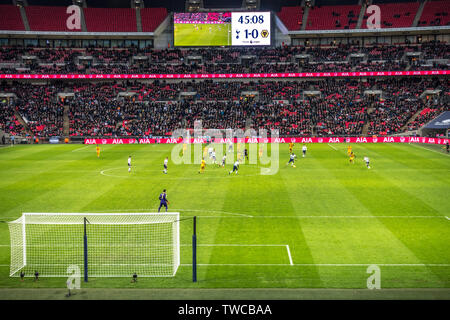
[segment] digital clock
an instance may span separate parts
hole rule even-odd
[[[271,16],[270,12],[231,12],[231,35],[232,45],[251,46],[271,45]]]

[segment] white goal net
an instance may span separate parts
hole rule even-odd
[[[10,276],[19,276],[22,272],[27,276],[34,276],[35,270],[43,277],[67,277],[67,267],[76,264],[84,275],[85,252],[84,233],[84,222],[86,218],[87,259],[88,273],[89,277],[130,277],[135,273],[140,277],[165,277],[174,276],[180,264],[180,250],[179,213],[165,213],[25,213],[18,219],[8,223],[10,234],[11,251]]]

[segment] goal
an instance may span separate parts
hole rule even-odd
[[[19,276],[22,272],[27,276],[32,276],[37,271],[41,277],[66,277],[68,266],[77,265],[87,281],[88,277],[129,277],[135,273],[140,277],[169,277],[175,275],[180,264],[180,248],[179,213],[165,213],[25,213],[18,219],[8,223],[10,234],[11,251],[10,276]]]

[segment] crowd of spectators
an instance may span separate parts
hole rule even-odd
[[[0,130],[9,133],[13,135],[17,135],[22,132],[23,132],[23,127],[17,119],[14,113],[14,109],[10,106],[6,98],[1,101],[0,102]]]
[[[409,128],[416,128],[448,107],[448,80],[444,78],[393,78],[383,79],[369,78],[362,81],[358,79],[329,79],[311,80],[223,81],[217,80],[165,81],[77,82],[70,83],[59,81],[36,85],[26,82],[3,83],[0,87],[0,93],[15,94],[10,100],[2,102],[0,112],[0,127],[3,131],[16,133],[24,129],[13,115],[15,111],[19,113],[35,136],[40,137],[64,134],[64,118],[69,124],[69,135],[76,136],[156,136],[170,135],[176,128],[193,128],[195,120],[202,120],[204,128],[229,129],[278,129],[281,135],[330,135],[393,134]],[[422,94],[427,89],[442,90],[441,98],[433,99],[433,105]],[[421,109],[421,114],[408,126],[408,121]],[[61,93],[69,96],[62,100]]]
[[[409,131],[416,130],[423,126],[436,117],[444,111],[448,111],[448,106],[441,102],[438,102],[434,103],[430,103],[429,107],[426,108],[421,111],[414,120],[409,123],[407,127]]]
[[[149,48],[64,48],[4,47],[0,48],[0,72],[7,73],[117,73],[232,73],[317,72],[324,71],[329,72],[350,71],[427,70],[434,67],[446,67],[450,58],[450,46],[446,43],[435,41],[421,44],[393,45],[374,45],[364,46],[345,44],[331,44],[327,46],[282,46],[274,48],[227,48],[171,49],[157,50]],[[408,52],[422,52],[418,58],[412,60],[407,57]],[[350,55],[359,53],[365,56],[354,61]]]

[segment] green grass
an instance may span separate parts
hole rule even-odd
[[[450,157],[438,147],[402,144],[353,144],[357,156],[355,165],[348,164],[345,144],[310,144],[306,158],[302,158],[298,143],[295,150],[299,157],[296,168],[286,166],[289,146],[280,144],[280,169],[276,175],[260,175],[257,165],[242,164],[238,175],[229,176],[230,164],[225,169],[207,165],[205,174],[198,175],[198,165],[169,165],[169,175],[162,174],[162,161],[171,154],[172,145],[102,145],[101,159],[97,159],[94,146],[68,145],[21,145],[0,149],[0,220],[11,221],[25,212],[151,212],[157,211],[159,193],[166,187],[171,204],[168,210],[181,212],[181,217],[198,216],[198,283],[192,283],[191,250],[192,221],[181,221],[181,266],[174,278],[140,278],[137,284],[130,283],[130,278],[91,278],[82,288],[292,288],[364,289],[369,275],[365,272],[369,264],[378,264],[381,269],[381,285],[382,289],[405,288],[450,288],[450,227],[448,201],[450,190]],[[9,233],[6,223],[0,223],[0,288],[65,288],[66,278],[42,278],[36,283],[29,277],[23,282],[9,276]],[[134,170],[128,175],[126,161],[129,154],[133,154]],[[366,155],[371,158],[371,170],[367,169],[362,159]],[[289,264],[288,244],[294,266]],[[241,246],[216,246],[219,244],[237,244]]]
[[[231,39],[230,34],[231,28],[231,24],[198,24],[198,30],[194,28],[194,24],[174,24],[174,46],[227,46],[231,45]]]

